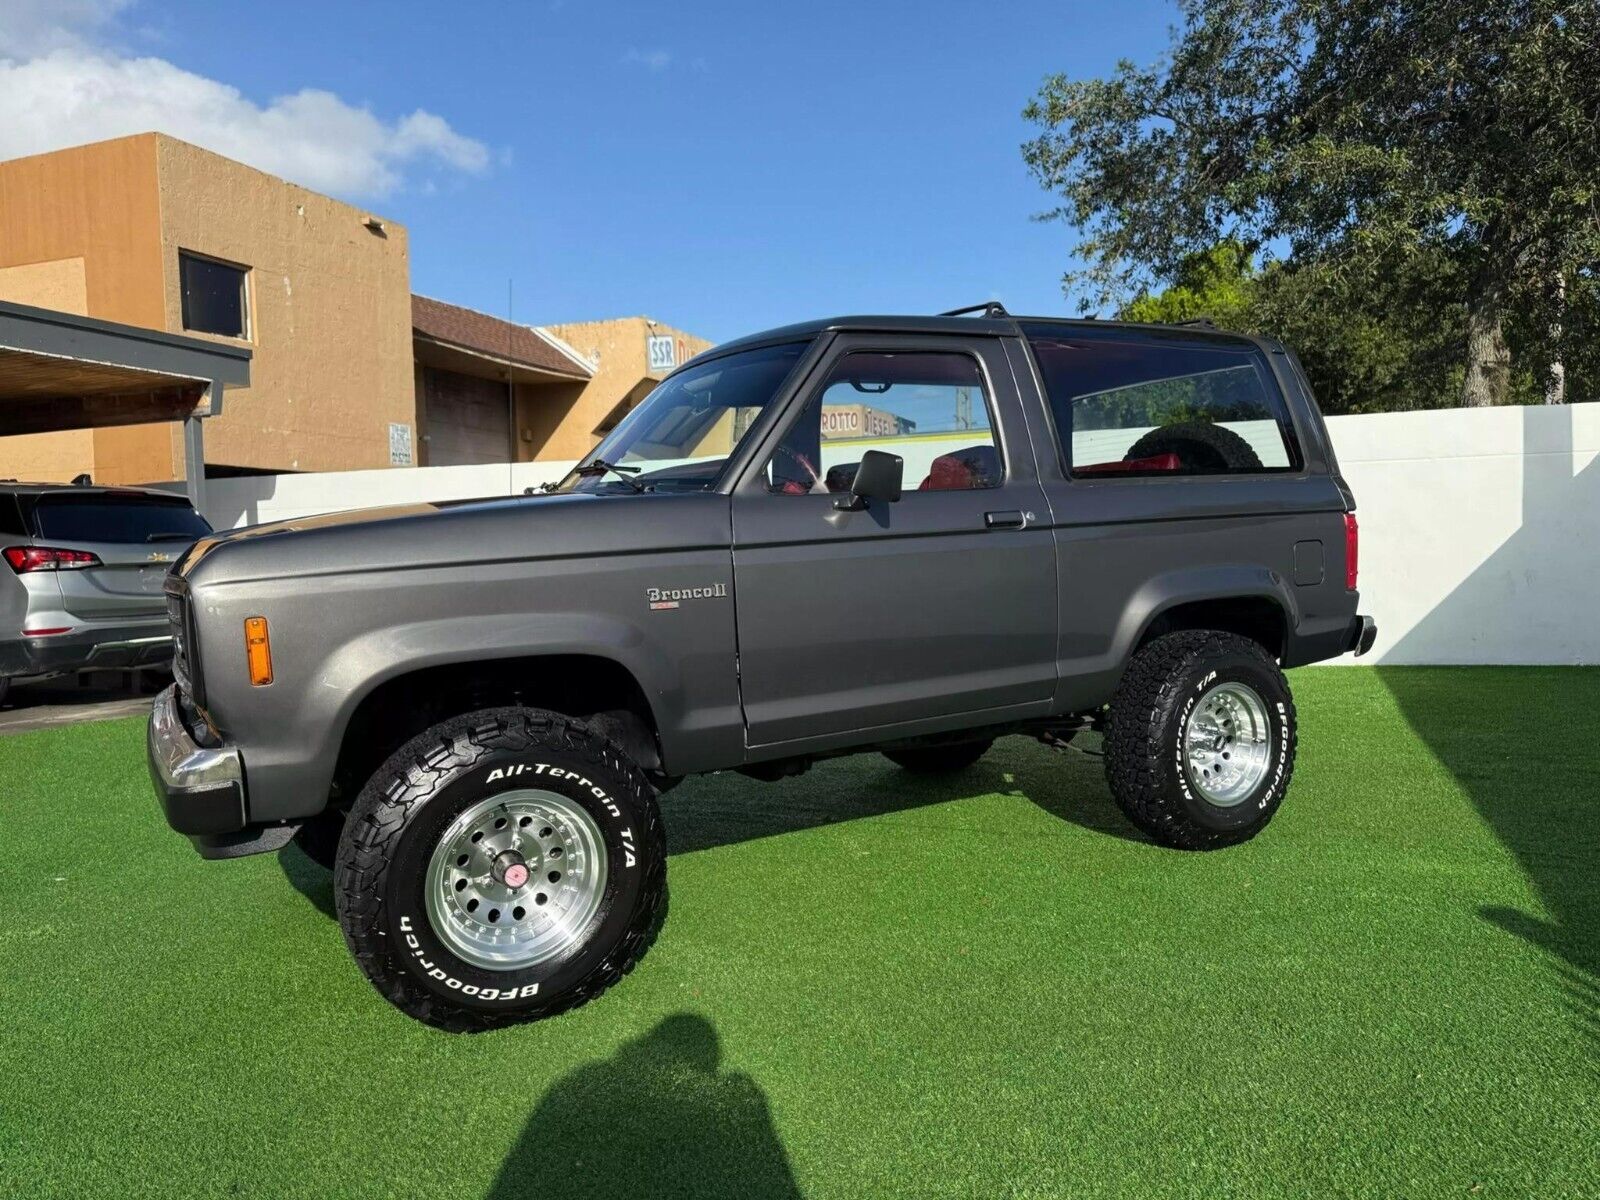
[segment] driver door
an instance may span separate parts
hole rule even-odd
[[[852,334],[837,338],[796,400],[797,410],[773,433],[733,496],[734,571],[741,693],[749,747],[819,748],[858,741],[863,730],[898,736],[1000,722],[1046,712],[1056,683],[1057,596],[1053,542],[1012,375],[998,338]],[[903,460],[903,491],[899,501],[874,500],[858,511],[840,510],[860,456],[870,448],[896,454]]]

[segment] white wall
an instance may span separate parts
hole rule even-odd
[[[526,463],[277,475],[207,480],[205,514],[215,529],[233,528],[334,511],[422,501],[437,501],[520,495],[525,488],[562,478],[574,462],[532,462]],[[180,482],[173,490],[183,490]]]
[[[1362,607],[1379,622],[1379,642],[1362,663],[1600,663],[1600,462],[1600,402],[1565,406],[1433,411],[1329,418],[1328,423],[1344,475],[1355,493],[1360,526]]]
[[[1567,406],[1433,411],[1330,418],[1328,423],[1345,477],[1356,493],[1361,533],[1361,608],[1379,622],[1379,642],[1362,663],[1600,663],[1600,402]],[[378,504],[510,495],[565,474],[570,462],[406,469],[214,480],[207,483],[207,516],[220,528]]]

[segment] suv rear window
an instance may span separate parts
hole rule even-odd
[[[1249,348],[1188,339],[1088,333],[1060,325],[1026,324],[1022,326],[1035,354],[1070,472],[1076,477],[1254,474],[1295,469],[1293,442],[1283,402],[1259,353]]]
[[[211,533],[210,525],[185,500],[133,495],[63,493],[39,495],[34,508],[35,536],[43,539],[66,542],[134,543],[191,540]]]

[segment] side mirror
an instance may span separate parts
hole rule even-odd
[[[866,450],[857,469],[848,494],[837,497],[833,507],[846,511],[857,511],[865,508],[868,500],[899,501],[902,492],[903,460],[900,456],[876,450]]]

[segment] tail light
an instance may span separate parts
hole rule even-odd
[[[70,570],[87,568],[103,565],[97,555],[86,551],[32,546],[12,546],[0,552],[17,575],[46,570]]]
[[[1345,576],[1347,589],[1353,591],[1357,589],[1358,570],[1359,529],[1355,513],[1346,513],[1344,517],[1345,529]]]

